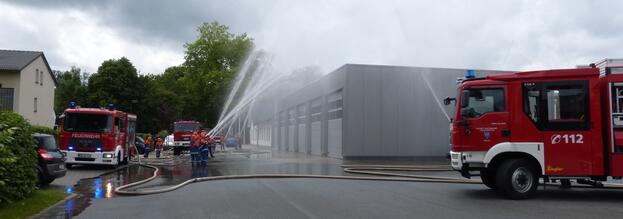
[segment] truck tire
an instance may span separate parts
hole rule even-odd
[[[525,159],[510,159],[501,164],[498,169],[496,175],[496,183],[499,191],[508,198],[513,199],[526,199],[532,197],[535,193],[539,184],[539,176],[533,165]]]
[[[174,150],[174,155],[180,155],[181,153],[181,148],[179,147],[174,147],[173,152]]]
[[[490,188],[490,189],[497,190],[496,179],[495,170],[493,169],[485,169],[480,171],[480,176],[483,184]]]

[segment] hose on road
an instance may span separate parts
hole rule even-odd
[[[139,164],[142,166],[154,169],[153,176],[143,180],[118,187],[113,191],[120,195],[145,195],[163,193],[175,190],[192,183],[199,182],[221,180],[244,179],[288,178],[306,178],[327,179],[350,180],[394,181],[413,182],[448,183],[456,183],[481,184],[481,180],[472,180],[460,178],[447,177],[423,175],[401,174],[397,173],[379,172],[382,171],[452,171],[446,166],[431,166],[427,165],[419,166],[387,166],[383,165],[365,166],[355,166],[343,165],[344,172],[349,173],[358,174],[377,175],[375,176],[339,176],[335,175],[285,174],[257,174],[241,175],[217,176],[193,178],[176,185],[160,189],[132,191],[126,189],[148,183],[157,177],[159,171],[158,167],[147,164]]]
[[[148,190],[127,190],[127,189],[147,183],[155,179],[158,175],[159,171],[159,167],[149,164],[138,164],[154,170],[153,175],[146,179],[118,187],[113,191],[117,194],[122,195],[145,195],[169,192],[175,190],[192,183],[209,181],[241,179],[258,179],[281,178],[301,178],[324,179],[351,180],[391,181],[414,182],[443,183],[472,184],[482,184],[480,180],[440,176],[422,175],[407,174],[388,172],[387,171],[431,172],[452,171],[448,166],[434,165],[410,165],[406,166],[388,165],[342,165],[344,173],[370,175],[374,176],[349,176],[327,175],[295,174],[258,174],[238,175],[220,176],[200,177],[187,180],[179,184],[164,188]],[[611,189],[623,189],[623,184],[604,182],[602,188]],[[578,187],[583,188],[592,187],[589,185],[575,185],[572,187]],[[544,185],[559,185],[554,183],[541,183]]]

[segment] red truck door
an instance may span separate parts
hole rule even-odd
[[[590,96],[588,86],[589,80],[568,80],[566,81],[528,82],[522,83],[524,111],[537,127],[543,137],[545,161],[545,174],[552,176],[582,176],[591,175],[593,168],[592,151],[593,135],[591,131],[591,119],[600,119],[591,117],[589,100]]]
[[[462,147],[464,151],[485,151],[496,144],[509,141],[511,131],[509,125],[509,109],[507,106],[507,85],[494,85],[492,86],[473,86],[464,88],[461,95],[461,103],[459,118],[456,123],[458,138],[458,144]]]

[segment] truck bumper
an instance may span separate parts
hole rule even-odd
[[[173,145],[175,147],[189,147],[190,145],[190,141],[175,141]]]
[[[480,174],[473,174],[469,171],[478,171],[483,169],[487,166],[484,162],[484,157],[487,152],[478,151],[474,151],[458,152],[450,151],[450,155],[451,165],[453,169],[459,171],[463,177],[469,178],[472,176],[476,176]]]
[[[107,152],[109,151],[101,152],[85,152],[67,151],[63,150],[62,153],[66,154],[66,159],[65,163],[74,164],[93,164],[110,165],[114,165],[118,164],[117,159],[115,152]]]

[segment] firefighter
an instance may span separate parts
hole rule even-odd
[[[208,143],[211,148],[214,147],[215,147],[216,141],[217,140],[215,140],[213,135],[209,135],[208,138],[209,142]]]
[[[163,146],[163,143],[162,138],[158,137],[155,144],[156,158],[160,158],[161,151]]]
[[[214,144],[209,144],[208,147],[209,145],[208,149],[209,149],[208,151],[211,158],[214,158],[213,152],[215,151],[216,145]]]
[[[151,135],[150,134],[146,137],[148,138],[145,140],[144,157],[144,158],[148,158],[149,151],[153,140],[152,139]]]
[[[198,161],[199,163],[200,142],[200,137],[197,131],[194,131],[191,138],[191,145],[190,150],[192,165],[193,166],[197,165]]]
[[[208,158],[209,147],[207,143],[207,134],[205,130],[202,130],[200,134],[201,148],[201,153],[200,151],[201,157],[201,165],[204,166],[206,165]]]

